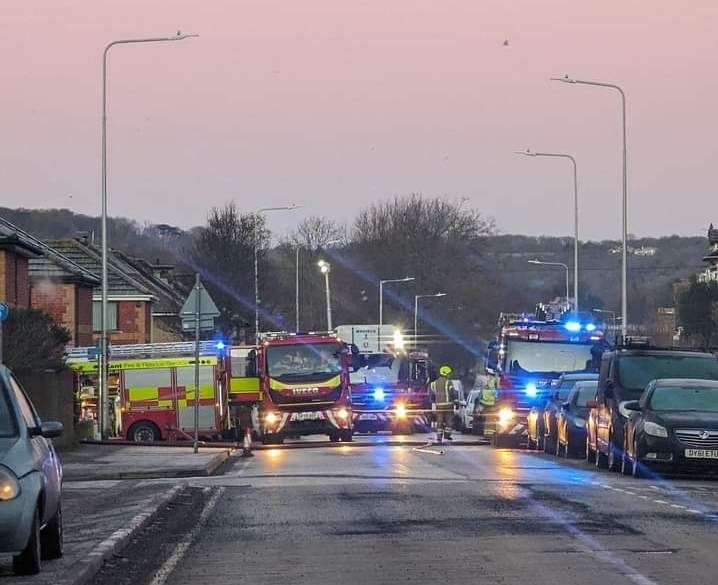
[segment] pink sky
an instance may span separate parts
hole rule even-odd
[[[571,152],[578,161],[585,238],[616,238],[620,232],[620,123],[618,97],[608,90],[550,83],[548,77],[565,74],[622,84],[628,95],[630,231],[640,235],[699,234],[718,217],[715,189],[718,155],[714,145],[718,99],[718,3],[713,1],[557,0],[302,0],[39,0],[0,3],[0,70],[4,84],[0,97],[0,205],[67,208],[95,215],[99,210],[100,56],[105,43],[119,38],[173,34],[177,29],[201,34],[199,40],[114,48],[109,64],[110,213],[186,227],[204,223],[207,207],[233,199],[244,209],[298,202],[302,211],[271,218],[273,227],[282,231],[306,214],[324,214],[345,221],[365,204],[390,195],[414,192],[468,199],[475,208],[495,217],[502,232],[561,234],[570,233],[571,170],[563,161],[524,159],[511,154],[517,149]]]

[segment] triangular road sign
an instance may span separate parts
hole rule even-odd
[[[200,309],[201,321],[209,318],[218,317],[220,313],[216,305],[207,291],[201,284],[199,289],[200,299]],[[184,303],[179,316],[184,320],[189,318],[193,320],[196,314],[196,307],[198,288],[194,286]]]

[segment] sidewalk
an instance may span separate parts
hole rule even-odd
[[[212,475],[229,458],[229,450],[202,449],[195,455],[191,447],[120,446],[113,445],[82,445],[77,449],[59,454],[63,464],[65,482],[82,481],[192,477]]]

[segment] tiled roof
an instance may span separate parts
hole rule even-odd
[[[28,249],[35,251],[35,255],[29,259],[29,271],[31,279],[36,278],[53,278],[77,281],[91,285],[100,285],[100,277],[76,263],[66,256],[0,216],[0,240],[11,241],[13,240]]]

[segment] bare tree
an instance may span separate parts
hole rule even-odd
[[[346,241],[346,229],[338,224],[334,221],[320,216],[311,216],[304,219],[299,225],[290,239],[293,244],[314,251],[324,247],[330,242],[334,242],[338,240],[342,242]]]

